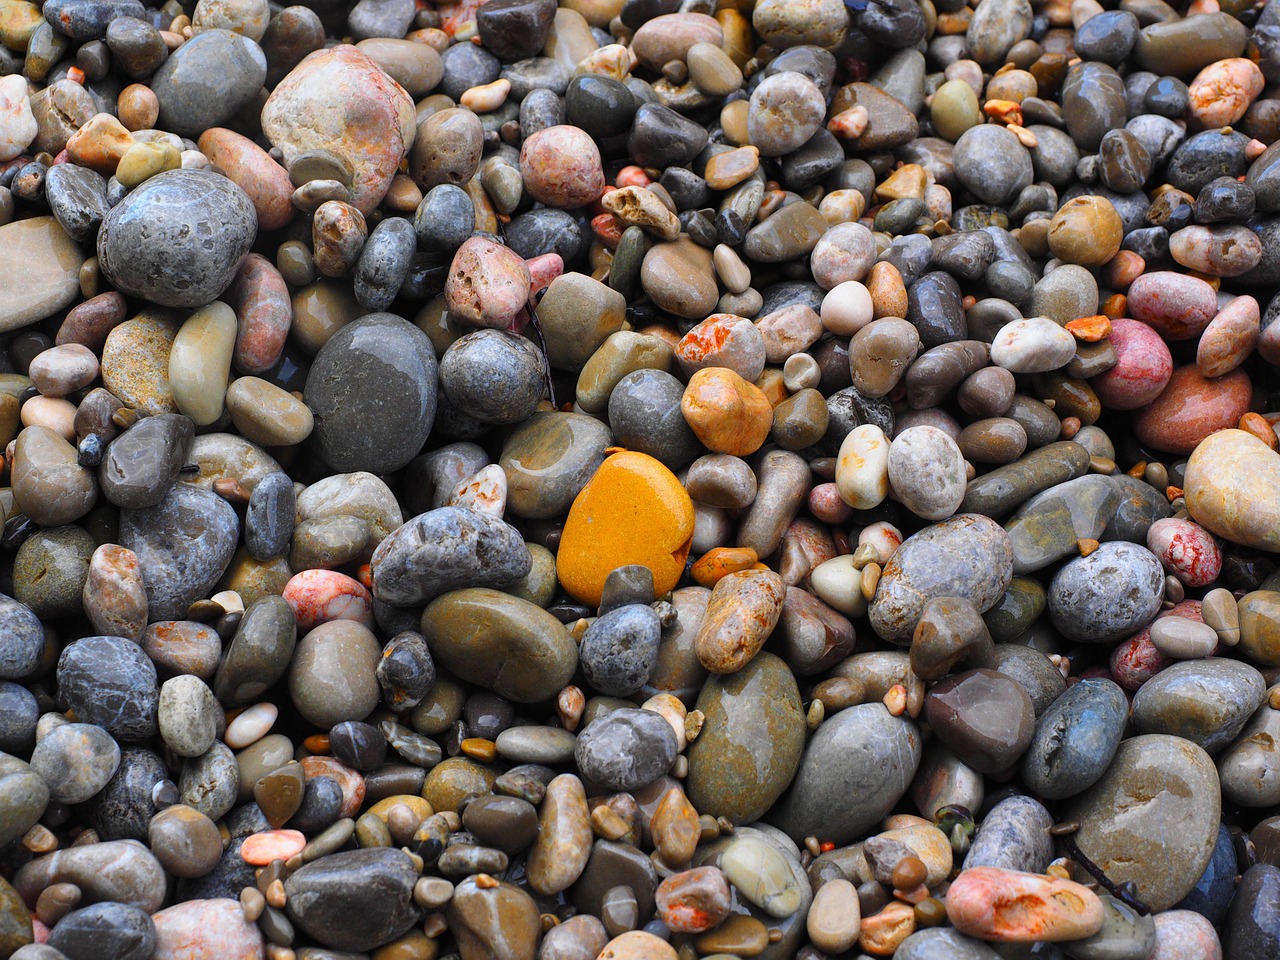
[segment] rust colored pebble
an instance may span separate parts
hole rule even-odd
[[[245,839],[240,849],[241,858],[247,863],[256,866],[266,866],[276,860],[286,861],[302,851],[306,844],[306,837],[300,831],[284,829],[253,834]]]

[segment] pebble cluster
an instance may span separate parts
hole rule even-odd
[[[1280,6],[1244,0],[665,0],[311,0],[287,8],[265,0],[0,0],[0,665],[0,960],[1269,960],[1280,953]]]

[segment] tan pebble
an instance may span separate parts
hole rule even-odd
[[[459,101],[461,105],[477,113],[486,113],[499,109],[510,94],[511,82],[505,78],[500,78],[490,83],[470,88],[462,94]]]

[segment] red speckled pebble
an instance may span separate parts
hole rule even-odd
[[[655,897],[659,917],[672,931],[680,933],[700,933],[716,926],[727,917],[731,904],[732,897],[729,885],[722,871],[718,867],[705,866],[674,874],[664,879],[658,888]]]
[[[1160,560],[1165,569],[1186,586],[1203,587],[1217,579],[1221,571],[1223,560],[1222,551],[1213,536],[1205,528],[1190,520],[1171,518],[1156,520],[1147,533],[1147,546]]]
[[[582,129],[568,125],[558,125],[536,132],[522,143],[520,157],[520,168],[526,190],[536,200],[551,207],[572,208],[587,205],[599,199],[605,187],[605,182],[599,149],[593,139]]]
[[[252,375],[257,375],[269,370],[279,359],[292,323],[292,306],[290,292],[281,274],[269,260],[259,254],[251,253],[246,257],[237,274],[227,298],[237,313],[238,327],[233,356],[235,370]]]
[[[370,629],[375,626],[372,610],[372,595],[362,584],[350,577],[332,570],[314,569],[302,571],[291,578],[281,594],[293,609],[300,632],[307,632],[320,624],[336,620],[353,620]]]

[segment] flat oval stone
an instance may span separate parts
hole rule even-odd
[[[935,427],[924,425],[905,429],[896,435],[890,447],[887,466],[889,483],[904,506],[918,516],[928,520],[944,520],[954,514],[964,496],[966,483],[964,460],[956,443],[947,433]]]
[[[326,462],[340,471],[392,472],[406,465],[420,450],[431,429],[436,411],[438,373],[435,353],[425,333],[401,318],[387,313],[373,313],[344,326],[328,340],[315,359],[308,374],[305,397],[316,421],[311,439]]]
[[[165,129],[192,138],[199,137],[206,129],[223,125],[259,93],[266,78],[267,62],[262,50],[251,39],[228,30],[214,29],[202,31],[171,53],[148,82],[159,100],[161,121]]]
[[[1176,663],[1162,670],[1140,688],[1133,700],[1133,718],[1136,729],[1144,733],[1173,734],[1195,743],[1211,753],[1217,752],[1232,742],[1264,699],[1266,686],[1261,674],[1252,666],[1222,657]]]
[[[97,499],[97,489],[92,471],[79,465],[75,448],[59,434],[44,426],[28,426],[19,434],[14,450],[11,479],[15,509],[36,522],[50,527],[77,521],[91,510]]]
[[[315,940],[335,950],[367,951],[398,938],[420,919],[420,913],[413,901],[412,892],[418,875],[409,856],[398,850],[386,847],[334,853],[306,865],[289,875],[286,881],[287,911],[290,919]]]
[[[328,728],[345,721],[364,719],[377,704],[379,695],[375,674],[380,654],[378,642],[371,631],[353,620],[334,620],[315,627],[299,640],[289,667],[288,682],[290,696],[299,714],[315,726]]]
[[[804,744],[804,717],[796,681],[784,663],[771,653],[759,653],[742,670],[706,680],[695,707],[706,716],[699,736],[689,748],[689,772],[685,782],[692,802],[699,811],[726,817],[736,824],[752,822],[769,810],[794,777]]]
[[[917,729],[907,717],[893,717],[881,703],[869,703],[848,708],[823,722],[809,741],[790,793],[773,812],[770,820],[797,842],[810,835],[821,835],[840,845],[862,839],[896,804],[907,789],[920,762],[922,747]]]
[[[1100,677],[1080,681],[1069,688],[1039,717],[1031,740],[1022,758],[1020,769],[1024,781],[1038,794],[1051,800],[1074,796],[1095,783],[1107,770],[1123,735],[1127,719],[1128,704],[1122,690],[1112,681]]]
[[[1077,557],[1062,567],[1054,577],[1049,587],[1048,610],[1054,626],[1065,635],[1076,641],[1098,643],[1114,642],[1132,634],[1150,622],[1158,613],[1164,593],[1164,572],[1157,558],[1144,547],[1124,542],[1107,542],[1087,556]]]
[[[449,671],[471,682],[482,684],[504,697],[522,703],[538,703],[554,697],[570,680],[577,666],[577,648],[563,625],[555,617],[530,602],[487,588],[470,588],[447,593],[428,605],[422,616],[422,630],[434,657]]]
[[[555,895],[567,889],[577,880],[585,868],[592,849],[593,836],[585,792],[581,781],[573,774],[562,774],[549,781],[539,812],[539,831],[528,854],[527,865],[530,887],[541,895]]]
[[[714,674],[733,673],[745,666],[758,652],[778,621],[787,589],[781,577],[771,571],[746,570],[729,574],[717,581],[695,641],[695,649],[701,664]]]
[[[1012,578],[1012,547],[1005,531],[989,518],[975,514],[962,514],[926,528],[903,542],[885,568],[869,612],[872,627],[879,636],[899,644],[908,643],[927,601],[938,596],[956,596],[971,600],[981,613],[991,608],[1002,596]]]
[[[1039,873],[1047,868],[1054,855],[1054,844],[1049,832],[1054,823],[1050,814],[1038,801],[1026,796],[1012,796],[995,804],[983,819],[963,864],[963,870],[982,866]]]
[[[519,425],[508,435],[499,464],[508,480],[507,506],[514,514],[531,519],[546,519],[564,514],[577,495],[605,459],[605,449],[611,441],[609,429],[597,419],[580,414],[559,412],[538,412]]]
[[[164,898],[165,874],[159,862],[143,844],[133,840],[119,840],[65,848],[31,861],[18,870],[14,877],[13,888],[30,902],[34,902],[38,893],[54,883],[73,883],[79,886],[87,900],[120,902],[151,914],[159,908]]]

